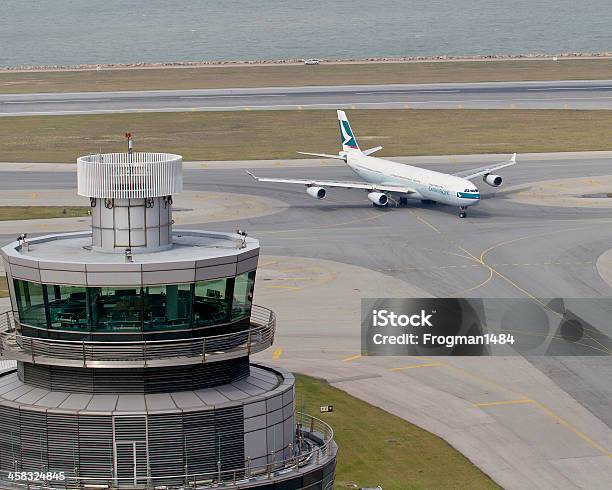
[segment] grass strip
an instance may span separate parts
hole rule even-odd
[[[301,157],[295,151],[338,152],[339,138],[335,110],[310,110],[305,111],[247,111],[41,116],[0,118],[0,153],[2,160],[16,162],[74,162],[78,156],[90,153],[124,150],[124,133],[129,130],[135,134],[136,150],[173,152],[183,155],[186,160],[223,160],[284,159]],[[612,110],[423,110],[400,109],[396,110],[349,110],[350,121],[362,148],[384,145],[384,149],[376,155],[441,155],[458,154],[608,150],[612,149]]]
[[[470,488],[475,489],[495,489],[500,488],[465,457],[440,438],[404,420],[345,393],[322,380],[298,374],[296,378],[297,411],[303,410],[325,421],[333,427],[335,438],[339,446],[339,452],[335,485],[337,489],[381,486],[386,490]],[[334,411],[330,413],[318,413],[322,405],[334,405]]]
[[[0,206],[0,221],[40,219],[59,218],[81,217],[89,215],[89,207],[73,207],[51,206]]]
[[[9,297],[9,293],[7,281],[7,277],[3,275],[0,275],[0,298],[2,298]]]

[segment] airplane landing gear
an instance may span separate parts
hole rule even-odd
[[[459,218],[464,218],[467,216],[466,209],[468,209],[464,206],[460,206],[459,211]]]

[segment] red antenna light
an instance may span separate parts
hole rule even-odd
[[[132,133],[130,132],[126,132],[125,135],[127,139],[128,145],[128,153],[130,157],[130,164],[131,162],[131,157],[133,150],[133,144]]]

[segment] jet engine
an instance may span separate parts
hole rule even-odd
[[[486,174],[483,178],[484,182],[491,186],[496,187],[500,186],[502,184],[503,180],[501,176],[492,174]]]
[[[388,203],[388,198],[386,194],[379,192],[370,192],[367,196],[370,201],[376,205],[381,206],[386,206]]]
[[[309,186],[306,190],[309,195],[313,197],[318,199],[322,199],[325,198],[326,194],[326,190],[324,188],[320,187],[313,186]]]

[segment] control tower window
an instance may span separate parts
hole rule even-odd
[[[176,329],[189,328],[191,324],[192,312],[193,284],[181,284],[179,285],[170,285],[148,286],[144,287],[144,319],[143,326],[145,331],[160,331],[172,329]]]
[[[194,309],[194,326],[202,326],[226,323],[230,322],[230,316],[232,292],[234,287],[234,278],[197,282],[195,285]]]
[[[89,322],[87,294],[87,288],[78,286],[50,285],[46,285],[48,301],[48,305],[50,325],[50,329],[86,331],[89,330]]]
[[[232,320],[236,320],[250,315],[252,303],[255,278],[255,270],[236,277],[234,291],[232,309]]]
[[[43,284],[14,279],[14,285],[20,321],[23,325],[65,333],[66,339],[71,340],[70,334],[83,333],[100,334],[146,332],[162,333],[172,331],[226,324],[250,317],[255,277],[255,270],[239,276],[191,283],[148,286],[121,286],[95,287]]]
[[[92,323],[92,331],[130,332],[140,331],[142,327],[143,305],[143,300],[140,287],[135,286],[123,288],[112,287],[90,288],[90,292]]]
[[[47,318],[45,306],[45,295],[44,286],[40,284],[14,279],[14,283],[16,298],[20,321],[36,327],[40,327],[47,328]]]

